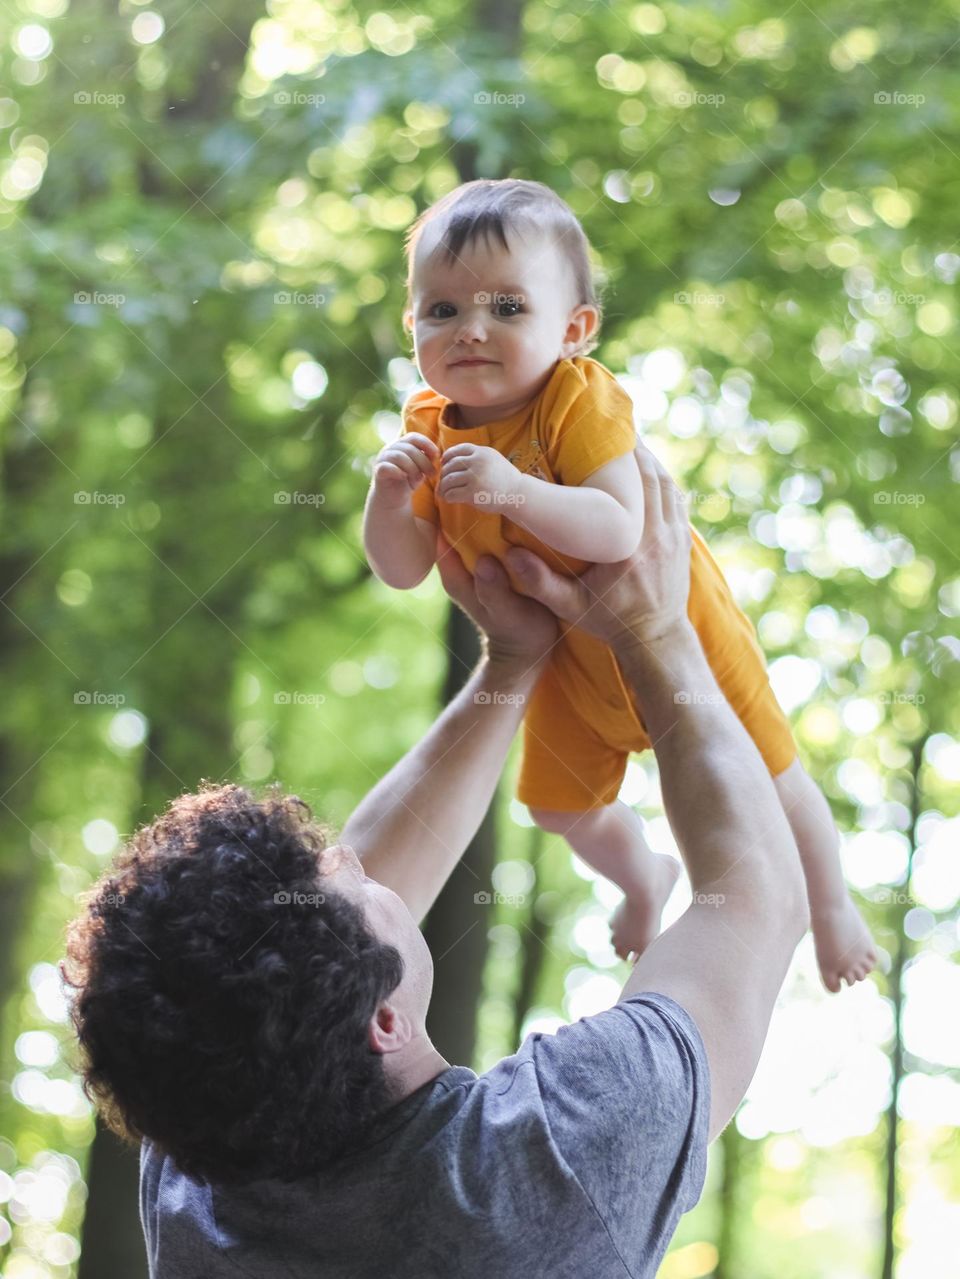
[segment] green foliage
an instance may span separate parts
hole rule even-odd
[[[910,994],[920,1009],[925,959],[956,963],[955,901],[943,847],[956,812],[960,576],[956,547],[957,420],[956,199],[960,178],[954,85],[958,61],[953,6],[792,7],[773,15],[763,5],[499,6],[488,19],[439,2],[426,12],[304,0],[145,6],[124,0],[112,17],[60,0],[24,0],[3,19],[0,167],[0,419],[4,473],[0,632],[9,690],[0,714],[0,974],[4,1021],[0,1167],[13,1176],[40,1159],[69,1190],[62,1217],[34,1230],[22,1212],[2,1259],[9,1276],[71,1274],[92,1122],[64,1056],[25,1032],[69,1040],[50,985],[66,922],[122,834],[202,776],[281,780],[335,824],[430,722],[445,669],[442,592],[434,581],[403,597],[369,580],[358,535],[369,458],[399,425],[398,408],[416,375],[403,329],[402,233],[419,211],[467,175],[535,177],[552,185],[580,214],[607,289],[602,358],[634,393],[642,433],[692,495],[691,509],[755,621],[781,687],[798,689],[794,721],[804,754],[851,839],[847,866],[883,947],[920,975]],[[537,866],[523,904],[503,907],[492,932],[479,1056],[483,1064],[514,1048],[516,1032],[603,1002],[623,973],[595,939],[610,906],[601,889],[575,875],[558,840],[536,845],[503,791],[498,812],[502,861]],[[760,1153],[739,1172],[753,1214],[730,1273],[758,1275],[878,1270],[882,1100],[872,1129],[804,1145],[817,1123],[741,1134]],[[902,1137],[911,1158],[903,1201],[956,1200],[957,1149],[916,1107]],[[715,1263],[720,1177],[715,1167],[703,1203],[684,1223],[663,1275],[709,1275]],[[891,1045],[889,978],[881,972],[855,1005],[875,1056]],[[907,1035],[906,1071],[956,1086],[960,1060]],[[787,1000],[829,1018],[804,955]],[[902,1214],[898,1242],[931,1279],[941,1275]],[[656,779],[648,761],[634,775],[641,812],[657,816]],[[855,1230],[829,1209],[832,1197],[867,1196]],[[810,1118],[830,1080],[806,1079]],[[529,1006],[516,1006],[527,971]]]

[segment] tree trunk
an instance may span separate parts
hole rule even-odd
[[[529,847],[529,862],[534,874],[530,892],[530,907],[522,941],[522,956],[520,976],[514,1002],[513,1044],[515,1049],[520,1046],[523,1022],[535,1000],[551,925],[537,910],[538,884],[537,868],[544,844],[544,833],[539,827],[533,827],[530,832]]]
[[[908,864],[902,900],[894,902],[892,915],[897,941],[892,963],[889,984],[894,1011],[894,1041],[891,1056],[892,1081],[890,1102],[886,1118],[884,1231],[884,1249],[880,1279],[893,1279],[897,1252],[895,1237],[895,1219],[898,1206],[898,1111],[899,1089],[904,1073],[904,1052],[902,1028],[903,1004],[903,974],[913,949],[903,926],[909,907],[909,889],[917,843],[917,829],[921,808],[920,774],[923,752],[927,739],[925,735],[913,747],[911,769],[911,819]]]
[[[495,859],[495,831],[492,803],[476,834],[429,912],[423,931],[435,961],[435,983],[426,1028],[437,1049],[453,1064],[471,1064],[474,1057],[476,1012],[482,990],[482,979],[488,944],[487,930],[492,922],[490,906],[474,899],[479,892],[490,893]],[[442,699],[446,705],[463,686],[481,654],[479,640],[473,625],[459,609],[451,606],[447,627],[448,668]],[[469,785],[469,777],[463,777],[461,785]]]

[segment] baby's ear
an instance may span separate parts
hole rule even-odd
[[[402,321],[403,326],[406,330],[411,331],[413,327],[413,314],[411,310],[408,309],[403,312]]]

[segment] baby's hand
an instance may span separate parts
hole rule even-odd
[[[519,494],[521,473],[496,450],[490,447],[464,442],[446,450],[443,455],[441,470],[436,491],[437,496],[448,502],[469,504],[481,509],[488,509],[510,501]]]
[[[408,502],[413,491],[417,489],[427,475],[432,474],[440,455],[439,447],[425,435],[411,432],[381,450],[373,462],[373,483],[376,499],[385,509],[400,509]]]

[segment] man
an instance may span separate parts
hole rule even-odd
[[[72,930],[69,946],[75,1025],[88,1057],[87,1085],[116,1129],[141,1139],[141,1209],[153,1279],[208,1279],[236,1275],[344,1278],[446,1276],[646,1277],[654,1274],[679,1219],[700,1198],[708,1144],[729,1121],[754,1072],[778,989],[809,918],[797,851],[769,776],[753,743],[721,697],[686,614],[690,533],[677,489],[647,451],[636,450],[646,496],[646,525],[636,554],[620,565],[595,566],[580,581],[557,577],[527,551],[510,552],[530,596],[512,593],[500,564],[481,561],[473,580],[449,550],[440,561],[444,585],[486,634],[487,650],[472,678],[427,734],[361,803],[332,849],[290,796],[256,801],[240,787],[215,787],[175,800],[160,819],[134,836]],[[556,636],[556,617],[576,620],[613,646],[655,745],[667,811],[692,880],[692,906],[640,955],[615,1007],[549,1035],[531,1034],[516,1053],[482,1075],[444,1061],[425,1033],[433,965],[417,923],[427,912],[482,819],[523,711]]]

